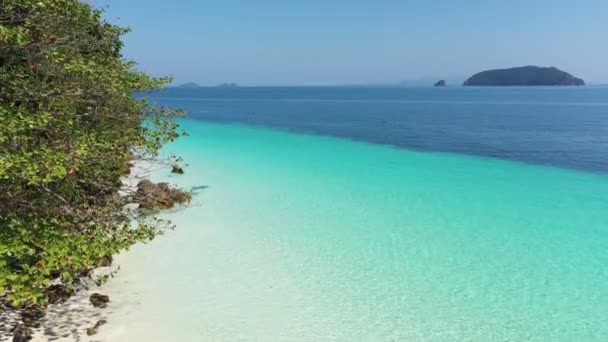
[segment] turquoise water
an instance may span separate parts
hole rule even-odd
[[[155,171],[153,177],[188,187],[207,184],[209,188],[196,195],[191,207],[165,215],[177,225],[177,229],[118,258],[122,271],[106,286],[112,300],[108,325],[98,338],[114,341],[605,341],[608,337],[608,181],[607,175],[454,154],[418,152],[327,137],[295,134],[268,129],[185,120],[190,136],[170,146],[167,152],[178,152],[190,164],[183,176],[171,176],[167,170]]]

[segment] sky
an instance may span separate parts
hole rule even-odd
[[[177,84],[192,81],[205,85],[233,82],[243,85],[322,85],[394,83],[403,80],[423,80],[447,79],[461,82],[472,74],[483,70],[528,65],[555,66],[591,83],[608,83],[608,0],[451,0],[402,1],[312,0],[171,0],[90,0],[96,7],[108,6],[105,17],[109,22],[130,27],[133,31],[125,36],[124,57],[138,61],[138,68],[156,76],[173,75]]]

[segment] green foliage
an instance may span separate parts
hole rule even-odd
[[[101,11],[79,0],[0,0],[0,297],[8,298],[15,306],[46,303],[45,288],[58,279],[68,285],[93,266],[101,256],[116,254],[137,242],[150,240],[159,231],[156,225],[142,222],[133,227],[132,218],[120,210],[123,202],[117,192],[122,176],[133,153],[155,155],[164,144],[178,138],[177,125],[171,118],[182,113],[165,108],[152,106],[144,99],[137,99],[133,94],[160,88],[168,82],[168,78],[156,79],[135,70],[133,62],[124,60],[121,55],[121,36],[128,30],[104,22]]]

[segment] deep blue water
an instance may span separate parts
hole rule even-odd
[[[328,87],[261,87],[184,89],[172,88],[163,93],[153,94],[152,99],[155,103],[186,109],[192,118],[215,122],[259,125],[306,133],[328,135],[418,150],[448,152],[491,157],[599,172],[608,172],[608,87],[497,87],[487,88],[465,87],[430,88]]]

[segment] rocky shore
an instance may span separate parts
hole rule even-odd
[[[11,309],[6,303],[0,303],[0,342],[10,341],[17,342],[32,341],[36,342],[51,341],[95,341],[95,335],[106,323],[110,323],[107,317],[108,311],[111,307],[111,298],[103,294],[103,283],[120,268],[113,264],[112,255],[100,258],[97,266],[76,282],[73,289],[58,283],[51,286],[46,290],[49,304],[43,312]],[[124,210],[134,215],[149,215],[157,210],[173,208],[178,205],[190,203],[191,193],[173,187],[166,183],[154,183],[148,179],[151,172],[167,167],[164,163],[144,160],[132,162],[122,180],[122,186],[118,193],[125,199]]]

